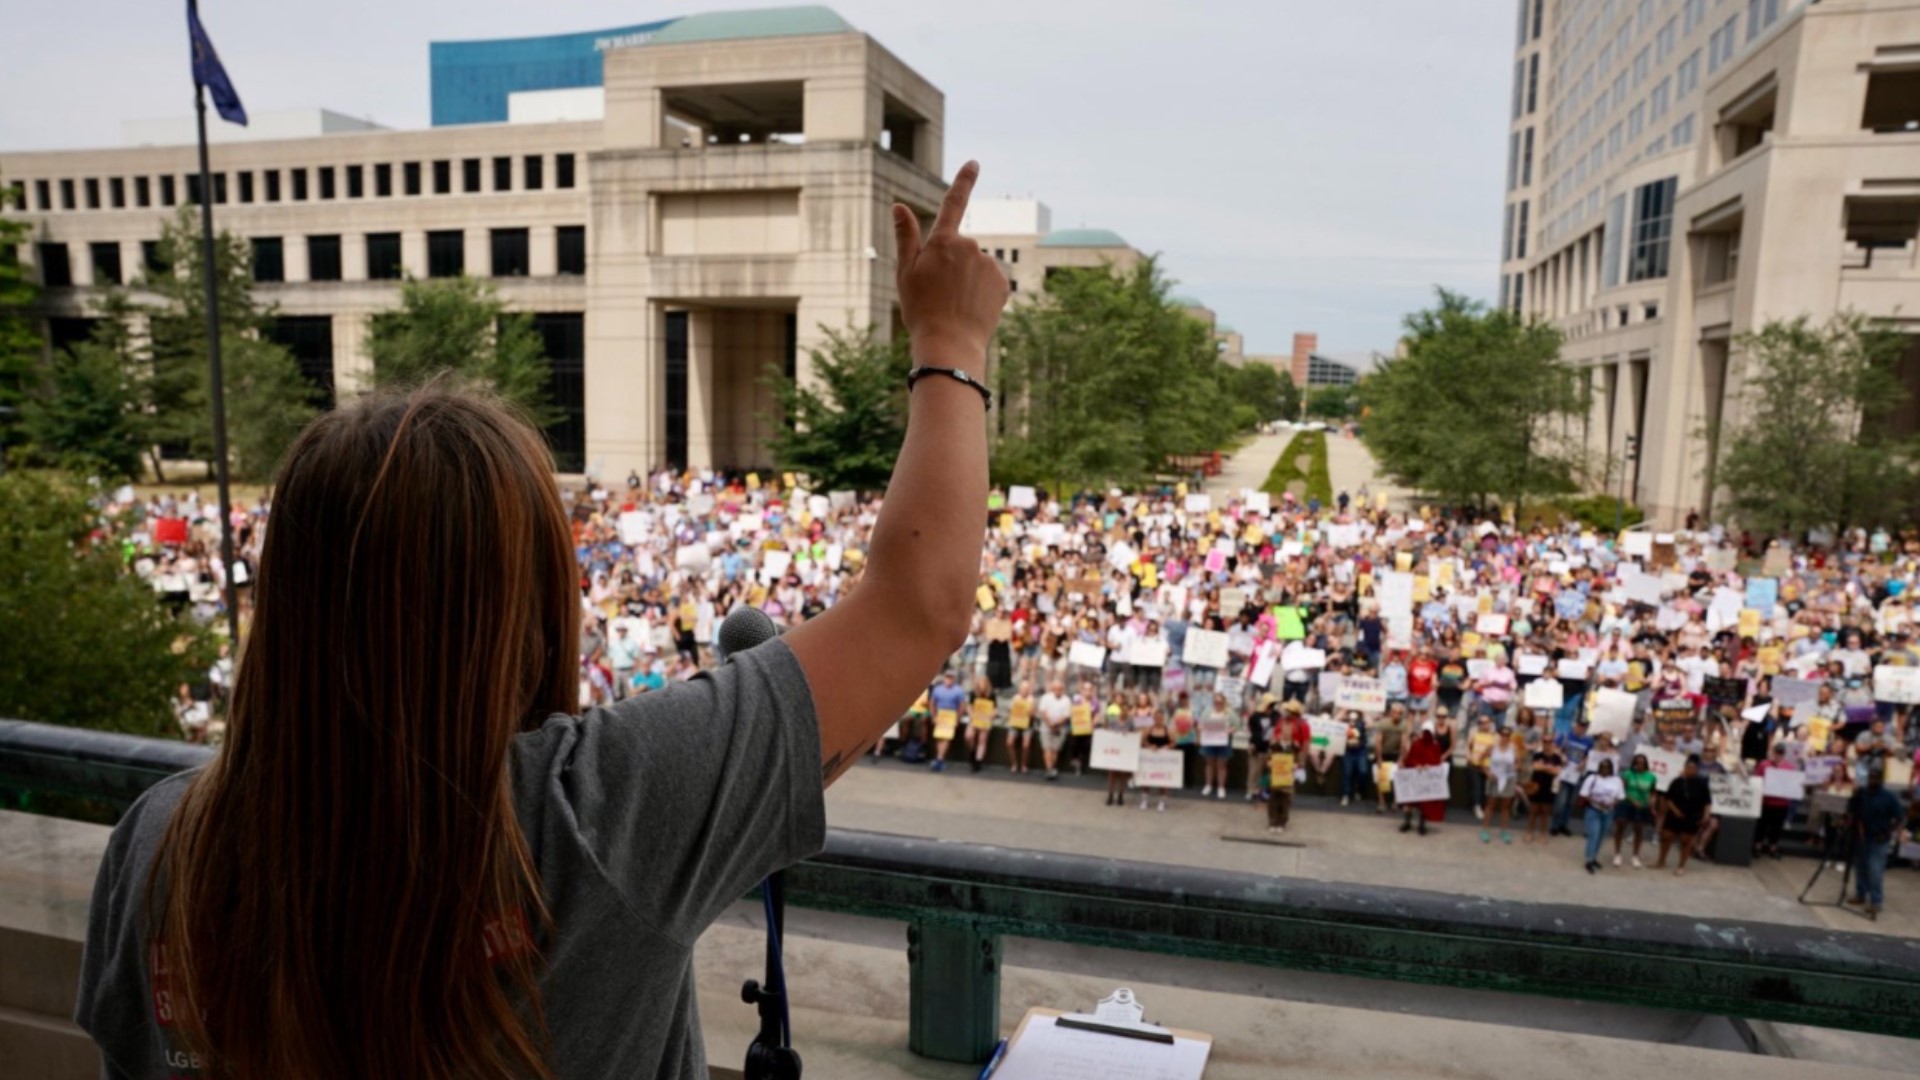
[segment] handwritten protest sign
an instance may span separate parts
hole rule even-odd
[[[1204,747],[1230,746],[1231,738],[1229,723],[1223,718],[1210,717],[1199,723],[1199,744]]]
[[[1779,581],[1775,578],[1753,578],[1748,580],[1745,597],[1745,607],[1761,612],[1762,617],[1770,618],[1778,601],[1779,591]]]
[[[1141,748],[1138,736],[1132,732],[1102,729],[1093,733],[1089,766],[1096,769],[1130,773],[1137,772]]]
[[[1225,632],[1198,629],[1190,629],[1186,636],[1182,652],[1182,662],[1189,666],[1219,669],[1227,667],[1229,660],[1229,639]]]
[[[1692,737],[1697,726],[1693,707],[1689,704],[1671,707],[1656,707],[1652,713],[1652,721],[1656,738],[1661,741],[1676,740]]]
[[[1799,770],[1768,768],[1764,775],[1762,792],[1764,797],[1788,799],[1790,801],[1799,801],[1805,797],[1805,774]]]
[[[1143,788],[1177,789],[1183,786],[1184,756],[1179,749],[1142,749],[1137,752],[1136,783]]]
[[[1762,791],[1762,781],[1758,778],[1752,778],[1731,774],[1709,774],[1712,808],[1712,812],[1724,817],[1737,818],[1758,818],[1760,814]]]
[[[1476,631],[1485,637],[1502,637],[1507,634],[1509,626],[1509,616],[1502,614],[1481,614],[1476,621]]]
[[[1300,670],[1315,670],[1324,668],[1327,663],[1327,655],[1325,650],[1302,647],[1297,645],[1288,647],[1282,654],[1282,668],[1287,671]]]
[[[1630,728],[1637,701],[1636,694],[1610,687],[1603,687],[1592,693],[1593,708],[1590,717],[1590,735],[1611,734],[1616,741],[1624,736]]]
[[[1547,655],[1536,653],[1520,653],[1515,658],[1515,669],[1517,674],[1524,677],[1535,677],[1543,675],[1547,669],[1550,659]]]
[[[1083,736],[1090,735],[1093,731],[1093,712],[1091,704],[1084,702],[1076,702],[1071,706],[1070,715],[1070,734],[1077,736]]]
[[[1747,687],[1746,680],[1739,678],[1730,678],[1708,677],[1703,680],[1703,694],[1713,706],[1730,705],[1738,705],[1745,699]]]
[[[1548,678],[1540,678],[1528,683],[1523,694],[1523,705],[1528,708],[1543,710],[1558,710],[1564,703],[1564,687],[1559,681]]]
[[[1348,724],[1335,719],[1322,717],[1312,717],[1308,721],[1311,732],[1310,744],[1313,748],[1338,753],[1344,752],[1348,737]]]
[[[1680,775],[1685,763],[1686,755],[1650,747],[1644,747],[1639,752],[1647,758],[1649,768],[1656,777],[1656,790],[1662,792],[1666,791],[1672,779]]]
[[[1244,702],[1246,683],[1246,679],[1239,677],[1229,677],[1223,675],[1216,679],[1214,686],[1215,691],[1226,698],[1229,704],[1237,706]]]
[[[1383,682],[1375,677],[1346,676],[1341,682],[1335,698],[1336,708],[1351,709],[1368,713],[1383,713],[1386,708],[1386,693]]]
[[[1399,768],[1391,775],[1395,800],[1398,805],[1447,800],[1450,796],[1449,779],[1449,764],[1443,763],[1439,765],[1415,768]]]
[[[1166,666],[1170,649],[1168,643],[1162,638],[1141,638],[1133,641],[1128,651],[1127,662],[1133,666],[1159,668]]]
[[[1893,703],[1910,704],[1920,703],[1920,667],[1898,667],[1887,665],[1881,665],[1874,668],[1873,673],[1874,696],[1876,700]]]
[[[1815,703],[1822,680],[1800,679],[1777,675],[1772,682],[1773,695],[1778,706],[1796,708]]]
[[[1008,507],[1014,509],[1028,509],[1038,506],[1037,490],[1030,486],[1015,485],[1009,488],[1007,502]]]
[[[1556,664],[1556,674],[1561,680],[1584,681],[1589,677],[1590,665],[1587,661],[1571,658],[1563,658]]]

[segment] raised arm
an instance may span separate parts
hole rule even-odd
[[[966,636],[974,604],[986,518],[987,463],[984,403],[976,389],[937,373],[921,379],[910,393],[908,430],[874,532],[868,563],[858,587],[826,613],[794,630],[786,639],[807,674],[819,719],[825,781],[830,784],[902,713]],[[958,231],[979,167],[971,161],[959,171],[924,241],[916,218],[904,205],[893,206],[900,302],[915,365],[959,369],[985,384],[986,350],[1010,289],[997,263]]]

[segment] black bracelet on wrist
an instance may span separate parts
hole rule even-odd
[[[987,410],[992,410],[993,398],[991,391],[976,378],[964,370],[956,368],[923,365],[912,368],[907,375],[907,384],[910,391],[920,378],[929,375],[942,375],[953,379],[973,389],[979,393]]]

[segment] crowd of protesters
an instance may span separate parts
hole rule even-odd
[[[1175,783],[1138,788],[1127,770],[1108,771],[1108,805],[1166,808],[1169,789],[1197,779],[1200,798],[1227,799],[1231,765],[1245,799],[1262,802],[1271,830],[1286,829],[1297,790],[1398,814],[1402,831],[1425,833],[1444,817],[1445,800],[1396,801],[1394,771],[1450,765],[1464,774],[1481,841],[1538,843],[1584,831],[1584,867],[1652,862],[1679,871],[1707,850],[1718,822],[1709,777],[1763,781],[1771,769],[1800,774],[1799,799],[1766,786],[1756,831],[1758,853],[1777,857],[1786,827],[1804,815],[1819,834],[1818,792],[1854,797],[1853,823],[1877,830],[1861,839],[1880,865],[1908,825],[1877,796],[1909,793],[1920,723],[1915,706],[1920,538],[1864,530],[1768,545],[1690,520],[1684,532],[1597,531],[1574,524],[1517,529],[1509,519],[1438,511],[1392,512],[1362,492],[1327,505],[1255,493],[1212,499],[1179,485],[1149,494],[1108,493],[1059,502],[1026,488],[997,489],[990,502],[974,630],[948,669],[874,752],[943,771],[952,762],[1057,777],[1098,767],[1094,751],[1122,734],[1146,750],[1177,750],[1192,761]],[[581,571],[583,707],[658,688],[711,664],[720,621],[734,605],[757,605],[783,626],[813,617],[856,587],[879,502],[870,496],[802,490],[791,476],[658,474],[568,492]],[[173,604],[212,619],[222,599],[215,511],[191,495],[140,500],[125,489],[106,500],[131,565]],[[182,688],[182,726],[201,738],[232,668],[225,656],[202,688]],[[263,503],[234,509],[242,602],[270,509]],[[1865,871],[1859,902],[1882,903],[1877,874]]]

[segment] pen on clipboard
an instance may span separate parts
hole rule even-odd
[[[1117,1026],[1065,1017],[1055,1019],[1055,1027],[1095,1032],[1165,1044],[1174,1044],[1175,1038],[1169,1031]]]
[[[1004,1056],[1008,1045],[1008,1040],[1002,1038],[997,1044],[994,1051],[989,1060],[979,1074],[978,1080],[988,1080],[996,1070]]]

